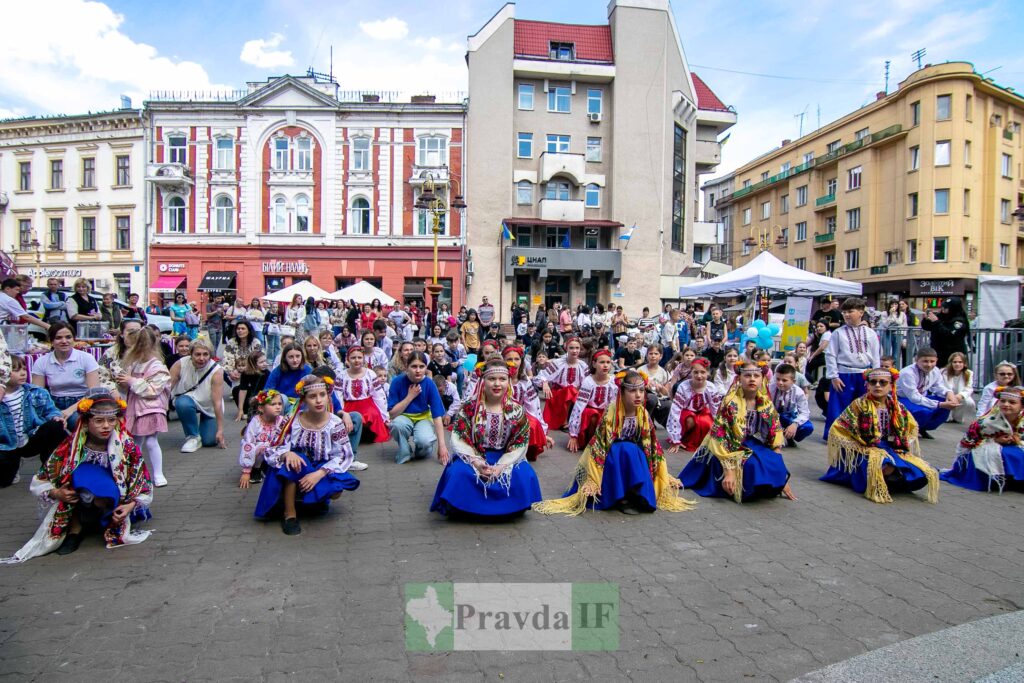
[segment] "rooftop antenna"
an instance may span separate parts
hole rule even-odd
[[[888,93],[890,72],[890,64],[891,64],[890,60],[885,60],[885,86],[884,90],[887,95]]]
[[[333,43],[330,47],[329,67],[329,71],[330,81],[334,83],[333,72]]]
[[[809,106],[809,104],[805,106],[804,110],[799,113],[794,115],[794,118],[799,118],[799,129],[798,138],[801,138],[803,135],[803,128],[804,118]]]
[[[911,57],[913,61],[916,61],[918,70],[922,69],[922,59],[926,53],[926,48],[922,48],[912,53]]]
[[[818,103],[817,106],[817,125],[816,130],[821,128],[821,110],[820,103]]]

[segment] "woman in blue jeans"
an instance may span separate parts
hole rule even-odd
[[[443,462],[448,462],[448,453],[442,421],[445,412],[439,392],[433,382],[425,381],[428,362],[426,354],[414,350],[408,357],[405,373],[396,377],[391,383],[388,398],[389,415],[392,421],[391,433],[399,448],[395,458],[396,464],[402,464],[412,459],[423,459],[432,456],[436,443],[438,458]],[[414,444],[410,448],[410,438]]]
[[[223,401],[224,379],[223,369],[212,358],[212,350],[206,339],[195,339],[191,345],[190,356],[181,359],[170,370],[174,406],[186,436],[181,452],[190,453],[197,451],[200,447],[211,447],[215,445],[221,448],[226,448],[223,430],[224,422],[224,405]]]

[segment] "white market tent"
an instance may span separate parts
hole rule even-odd
[[[379,299],[382,305],[393,306],[398,302],[395,299],[365,280],[362,280],[340,290],[338,290],[329,296],[333,299],[347,302],[353,300],[358,304],[368,304],[372,303],[374,299]]]
[[[716,296],[724,297],[739,296],[761,289],[765,289],[777,294],[812,297],[831,295],[862,295],[862,284],[815,274],[786,264],[766,250],[743,266],[719,276],[679,287],[679,297]]]
[[[290,303],[293,298],[296,294],[300,294],[304,302],[309,297],[313,297],[316,301],[336,299],[335,295],[331,294],[307,281],[300,281],[283,289],[264,295],[263,300],[274,302]]]

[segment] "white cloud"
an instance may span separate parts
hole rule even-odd
[[[55,0],[51,2],[6,3],[4,20],[7,26],[46,27],[39,30],[7,31],[0,47],[0,106],[12,107],[12,99],[19,102],[18,109],[32,109],[32,113],[77,113],[86,110],[108,110],[118,107],[120,94],[130,95],[137,105],[154,89],[209,90],[227,88],[212,83],[205,69],[199,63],[173,60],[160,54],[153,46],[136,42],[119,30],[125,19],[103,3],[80,0]]]
[[[400,40],[406,37],[409,31],[407,23],[403,20],[393,17],[385,19],[367,22],[360,22],[359,27],[366,35],[377,40],[389,41]]]
[[[274,33],[269,39],[255,39],[244,42],[240,56],[242,62],[262,68],[271,68],[294,65],[294,59],[291,52],[286,50],[277,50],[284,38],[281,34]]]

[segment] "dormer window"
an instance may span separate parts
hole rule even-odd
[[[549,58],[553,60],[566,61],[573,61],[575,53],[574,44],[562,42],[551,42],[549,49]]]

